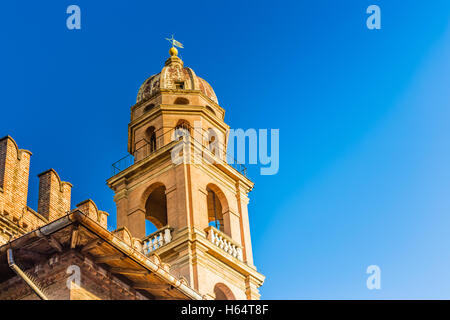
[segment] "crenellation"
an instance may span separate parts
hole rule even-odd
[[[7,136],[0,139],[0,244],[5,243],[61,217],[69,211],[71,206],[71,191],[72,185],[68,182],[61,181],[55,170],[51,169],[39,174],[39,193],[38,208],[37,212],[27,205],[27,200],[29,180],[30,163],[32,152],[19,148],[13,138]]]
[[[104,228],[107,229],[107,219],[109,215],[107,212],[99,210],[98,209],[94,201],[90,199],[88,199],[83,201],[76,205],[78,209],[90,218],[99,224]]]
[[[38,175],[39,179],[39,189],[38,212],[43,216],[50,221],[56,220],[65,214],[70,210],[71,192],[72,184],[62,181],[57,173],[54,169],[50,169]]]
[[[0,228],[0,243],[5,243],[27,232],[27,230],[33,223],[25,221],[27,218],[27,206],[28,184],[31,152],[23,149],[19,149],[15,141],[9,135],[0,139]]]
[[[0,187],[2,190],[1,204],[2,211],[6,211],[11,215],[11,219],[14,218],[18,220],[22,213],[27,203],[29,168],[30,164],[31,152],[27,150],[19,149],[15,141],[9,136],[0,139]]]

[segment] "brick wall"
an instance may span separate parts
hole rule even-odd
[[[36,266],[26,272],[36,279],[35,283],[39,285],[46,296],[51,300],[91,300],[95,299],[108,300],[146,300],[146,298],[123,282],[103,269],[81,254],[73,250],[61,254],[55,255],[45,262]],[[35,300],[39,299],[35,293],[29,288],[21,278],[16,276],[0,284],[0,300]],[[69,289],[67,282],[70,280],[73,273],[69,268],[71,266],[76,266],[80,268],[80,281],[79,285],[72,281]]]

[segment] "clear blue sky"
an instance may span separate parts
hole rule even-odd
[[[420,1],[389,0],[305,1],[159,1],[77,1],[26,1],[2,3],[0,14],[0,66],[1,109],[0,136],[10,134],[21,147],[33,151],[30,181],[29,206],[37,207],[38,173],[53,167],[65,181],[73,182],[73,204],[91,197],[102,210],[110,212],[110,224],[115,226],[115,206],[105,181],[111,174],[110,164],[126,154],[129,108],[134,103],[139,86],[149,76],[160,71],[167,56],[168,44],[164,39],[173,33],[186,47],[181,53],[184,62],[212,85],[226,114],[226,121],[233,128],[280,128],[280,172],[274,176],[260,176],[258,166],[251,166],[249,172],[256,185],[251,193],[250,214],[255,260],[259,270],[268,277],[261,291],[264,299],[405,298],[450,298],[450,89],[450,2],[446,0]],[[70,31],[65,27],[66,9],[69,4],[78,4],[82,11],[82,31]],[[366,8],[372,4],[380,5],[382,14],[382,30],[371,31],[366,28]],[[373,263],[381,267],[381,291],[369,291],[366,287],[366,268]]]

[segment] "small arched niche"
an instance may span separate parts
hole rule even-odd
[[[206,109],[208,110],[215,115],[216,115],[216,113],[210,106],[206,105]]]
[[[146,231],[146,236],[161,228],[167,225],[167,207],[166,190],[165,186],[161,184],[158,184],[151,187],[152,190],[148,196],[145,205]]]
[[[189,99],[183,97],[179,97],[175,99],[174,104],[184,105],[188,105],[190,103]]]
[[[236,299],[233,293],[229,287],[222,283],[217,283],[214,288],[215,300],[236,300]]]
[[[155,104],[151,104],[147,105],[144,109],[144,113],[146,113],[153,109],[155,106]]]

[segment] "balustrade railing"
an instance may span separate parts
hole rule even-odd
[[[133,165],[133,164],[145,159],[163,147],[176,140],[183,139],[179,136],[183,133],[174,128],[167,130],[163,130],[161,129],[155,132],[156,136],[154,140],[142,139],[135,143],[133,154],[130,154],[112,164],[112,174],[113,176],[128,168]],[[224,144],[216,142],[210,143],[204,139],[206,135],[206,131],[202,129],[196,129],[191,127],[181,128],[187,130],[190,132],[190,139],[195,145],[199,146],[205,155],[214,162],[226,162],[237,171],[245,176],[247,175],[247,170],[245,166],[241,164],[232,156],[226,152],[226,147]],[[197,136],[201,137],[196,140]]]
[[[145,138],[138,141],[134,144],[134,150],[132,154],[129,154],[112,164],[112,174],[113,176],[126,169],[133,165],[133,164],[145,159],[157,151],[171,142],[177,140],[176,134],[176,130],[177,129],[173,128],[165,131],[161,129],[155,132],[156,137],[155,140],[150,141]]]
[[[222,232],[215,228],[211,226],[205,229],[207,235],[207,239],[213,244],[225,252],[236,258],[241,261],[243,261],[243,252],[242,247]],[[168,226],[162,228],[151,234],[142,240],[142,249],[144,254],[148,255],[154,251],[168,244],[172,241],[172,233],[173,229]]]
[[[173,229],[168,226],[167,226],[160,229],[143,239],[143,253],[147,255],[159,248],[164,247],[162,246],[166,245],[172,241],[172,230]]]
[[[215,228],[211,226],[206,229],[207,235],[208,240],[221,249],[239,260],[243,262],[243,252],[241,246],[236,243],[231,239],[220,231]]]

